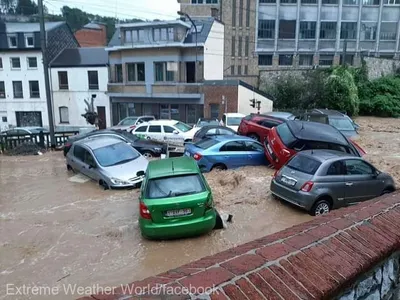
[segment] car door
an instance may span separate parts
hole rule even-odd
[[[85,150],[82,146],[78,145],[73,145],[73,149],[69,164],[74,170],[82,173],[82,170],[84,166],[85,154]]]
[[[99,180],[99,176],[96,162],[92,154],[89,150],[85,149],[84,150],[84,164],[82,169],[82,173],[92,179],[96,181],[98,181]]]
[[[380,195],[380,193],[382,190],[381,185],[382,185],[381,181],[376,178],[376,172],[374,168],[370,165],[364,161],[360,159],[346,159],[345,162],[346,173],[345,174],[345,198],[347,203],[349,204],[370,199]]]
[[[148,126],[146,125],[140,125],[142,126],[138,126],[132,133],[133,134],[139,138],[144,139],[146,139],[147,130]]]
[[[247,154],[246,164],[249,165],[260,165],[267,164],[267,161],[264,153],[264,149],[262,145],[260,143],[251,141],[244,141],[245,145]]]
[[[163,142],[164,140],[164,135],[161,128],[161,125],[150,125],[148,128],[147,132],[147,136],[149,139]]]
[[[332,162],[326,171],[326,175],[318,177],[316,185],[320,190],[325,190],[327,194],[331,196],[333,200],[335,208],[340,207],[346,205],[345,194],[345,188],[346,190],[345,181],[345,166],[342,160],[338,161]]]
[[[164,139],[164,141],[168,143],[172,143],[177,135],[177,134],[173,132],[176,132],[176,130],[175,128],[171,126],[163,125]]]
[[[248,158],[247,157],[248,153],[246,149],[245,145],[243,141],[228,141],[219,149],[220,155],[221,163],[225,164],[228,168],[236,168],[242,166],[246,164]]]

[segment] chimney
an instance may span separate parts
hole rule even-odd
[[[211,8],[211,16],[216,19],[219,20],[219,14],[220,16],[218,8]]]

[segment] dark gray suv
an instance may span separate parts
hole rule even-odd
[[[271,182],[270,188],[273,195],[309,211],[311,215],[319,215],[328,213],[330,210],[374,198],[383,194],[395,191],[395,184],[393,178],[388,174],[381,172],[369,163],[359,157],[352,156],[346,153],[329,150],[306,150],[298,153],[285,164],[280,170],[276,172]]]

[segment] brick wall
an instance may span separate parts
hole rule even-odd
[[[237,112],[238,108],[238,86],[218,86],[206,85],[203,87],[204,95],[204,117],[208,119],[211,115],[210,104],[219,104],[219,119],[222,118],[223,113],[225,113],[225,104],[222,104],[222,99],[224,95],[227,102],[227,112]]]
[[[83,47],[102,47],[107,45],[106,27],[102,25],[101,24],[102,29],[100,30],[83,28],[75,32],[75,36],[82,48]]]
[[[167,272],[132,283],[123,288],[130,287],[132,291],[139,290],[146,293],[146,289],[150,289],[154,299],[313,299],[398,299],[399,275],[398,255],[400,250],[400,193],[395,193],[353,206],[334,211],[329,214],[285,230],[201,259]],[[210,293],[192,297],[184,294],[172,298],[155,294],[169,291],[173,288],[186,288],[204,288]],[[139,299],[138,295],[129,298],[120,286],[114,290],[111,295],[96,295],[80,299]],[[373,272],[372,284],[365,284],[365,280],[370,279]]]
[[[47,35],[47,46],[48,60],[49,62],[53,59],[62,51],[67,48],[75,48],[80,47],[76,40],[68,25],[64,24],[64,25],[60,26],[55,29],[48,32]]]

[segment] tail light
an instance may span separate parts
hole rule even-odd
[[[133,130],[134,129],[136,128],[136,125],[131,125],[133,126],[128,127]]]
[[[196,152],[193,156],[193,158],[197,161],[201,159],[202,157],[202,155],[197,153]]]
[[[151,215],[150,212],[147,207],[143,202],[140,202],[140,216],[145,219],[151,219]]]
[[[305,192],[309,192],[313,187],[313,185],[314,183],[310,181],[308,181],[301,187],[301,191]]]
[[[205,207],[207,211],[208,210],[213,208],[213,202],[211,194],[209,194],[207,199]]]

